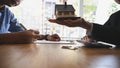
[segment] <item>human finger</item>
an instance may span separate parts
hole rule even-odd
[[[42,36],[38,34],[34,34],[34,39],[38,40],[36,39],[38,39],[42,40]]]
[[[56,19],[50,19],[47,21],[53,22],[51,23],[56,23],[57,22]]]
[[[60,20],[52,19],[47,20],[50,21],[50,22],[59,24],[64,25],[64,20]]]
[[[82,39],[82,40],[87,41],[89,40],[88,37],[89,36],[84,36]]]
[[[56,41],[60,41],[61,39],[58,34],[53,34],[54,37],[53,37]]]
[[[37,39],[40,40],[41,40],[45,39],[45,35],[39,35]]]
[[[52,34],[54,35],[50,35],[46,38],[50,41],[60,41],[60,37],[56,34]]]

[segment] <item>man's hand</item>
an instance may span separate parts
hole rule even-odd
[[[31,43],[36,40],[40,37],[39,32],[35,30],[26,30],[26,31],[13,33],[18,37],[16,39],[20,40],[17,42],[20,43],[18,42],[24,43]]]
[[[59,36],[56,34],[52,34],[54,35],[48,35],[47,38],[48,41],[60,41],[61,40]]]
[[[88,42],[95,42],[97,41],[90,38],[86,35],[82,38],[83,41]]]
[[[71,20],[72,19],[64,20],[59,20],[53,19],[49,19],[49,21],[55,23],[68,26],[69,27],[81,27],[88,30],[91,29],[92,25],[91,27],[91,23],[86,22],[83,18],[79,18],[81,19]]]
[[[32,42],[40,37],[39,34],[39,32],[34,30],[25,30],[27,31],[16,32],[8,33],[0,34],[0,39],[1,37],[0,42],[0,44],[9,44],[22,43],[32,43]]]

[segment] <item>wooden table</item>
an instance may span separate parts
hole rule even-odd
[[[99,48],[101,49],[95,48],[80,48],[76,50],[74,50],[62,49],[61,46],[66,44],[14,44],[8,45],[10,44],[3,44],[5,45],[0,45],[0,68],[120,68],[120,49],[105,49]]]

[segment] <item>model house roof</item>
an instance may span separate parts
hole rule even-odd
[[[55,11],[75,11],[75,10],[72,5],[62,5],[56,4],[55,7]]]

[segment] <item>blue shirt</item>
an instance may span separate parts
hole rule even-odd
[[[23,31],[25,29],[22,28],[17,20],[14,15],[9,9],[8,6],[5,6],[4,9],[0,10],[0,34],[3,33],[14,32]]]

